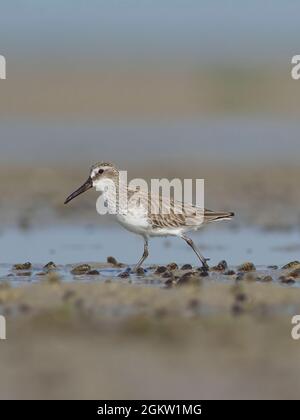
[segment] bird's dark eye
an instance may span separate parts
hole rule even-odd
[[[98,174],[101,174],[105,171],[103,169],[99,169],[98,172]]]

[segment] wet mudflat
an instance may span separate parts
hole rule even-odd
[[[147,266],[147,271],[138,275],[130,273],[129,269],[111,258],[109,262],[66,265],[49,264],[45,265],[1,265],[0,298],[0,311],[7,319],[7,339],[0,342],[0,393],[3,398],[249,398],[298,398],[300,384],[299,343],[291,338],[291,316],[300,313],[300,289],[296,288],[300,263],[295,261],[285,267],[260,268],[248,264],[228,268],[222,261],[207,273],[187,264],[178,267],[175,263],[164,266]],[[282,282],[283,276],[294,281]]]

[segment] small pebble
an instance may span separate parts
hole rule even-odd
[[[173,262],[169,264],[168,263],[167,268],[169,270],[176,270],[178,269],[178,265],[174,262]]]
[[[272,282],[273,280],[273,278],[269,275],[265,276],[260,280],[263,282]]]
[[[47,263],[43,268],[46,270],[55,270],[57,267],[53,261],[51,261]]]
[[[118,274],[118,277],[123,278],[128,278],[130,275],[128,271],[123,271],[125,272],[120,272],[122,273]]]
[[[87,264],[82,264],[75,267],[71,270],[71,274],[76,275],[80,275],[85,274],[91,270],[91,266]]]
[[[225,271],[228,267],[227,261],[223,260],[221,261],[215,266],[210,269],[213,271]]]
[[[32,265],[30,262],[25,262],[27,263],[19,264],[15,264],[13,267],[13,269],[18,270],[27,270],[31,269]]]
[[[114,265],[118,265],[118,262],[115,257],[111,256],[108,256],[107,259],[107,263]]]
[[[188,264],[184,264],[181,268],[181,270],[191,270],[192,269],[192,265]]]
[[[291,262],[290,262],[282,267],[282,269],[283,269],[297,268],[295,267],[299,268],[300,266],[300,262],[298,261],[293,261]]]
[[[291,277],[283,276],[282,276],[278,279],[282,282],[280,283],[289,284],[293,284],[295,283],[295,279]]]
[[[157,268],[155,272],[155,274],[161,274],[165,272],[166,270],[167,272],[167,268],[164,266],[161,266],[157,267]]]
[[[145,275],[145,270],[141,267],[139,267],[136,271],[136,275],[138,276],[142,276]]]
[[[277,270],[278,268],[278,266],[276,265],[271,265],[267,267],[268,269]]]
[[[251,271],[255,271],[256,269],[255,265],[251,262],[246,262],[244,263],[238,267],[238,271],[248,272]]]
[[[300,276],[300,268],[297,268],[293,270],[289,273],[289,277],[290,276],[294,278],[299,278]]]

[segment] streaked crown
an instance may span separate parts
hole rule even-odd
[[[96,181],[101,179],[106,178],[114,179],[118,177],[119,172],[115,165],[113,163],[109,162],[100,162],[95,164],[91,167],[90,174],[92,181]]]

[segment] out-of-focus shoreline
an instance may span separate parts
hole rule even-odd
[[[205,204],[207,208],[235,211],[236,217],[231,224],[238,225],[253,225],[269,229],[280,229],[291,228],[299,225],[300,215],[299,211],[300,193],[299,188],[300,168],[295,165],[268,163],[264,165],[251,162],[228,165],[210,162],[203,160],[199,165],[192,162],[182,161],[163,163],[159,162],[136,162],[128,166],[128,178],[143,177],[147,180],[151,178],[205,178]],[[96,192],[88,192],[67,206],[63,204],[67,195],[80,185],[88,175],[88,167],[78,165],[70,166],[54,166],[48,165],[24,166],[17,164],[1,165],[0,172],[0,209],[1,213],[0,226],[15,225],[24,228],[52,223],[98,223],[105,222],[107,218],[101,218],[95,211]]]

